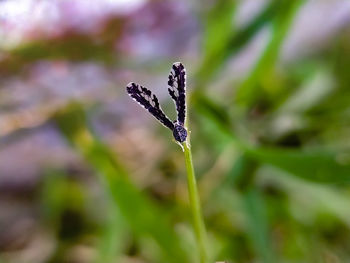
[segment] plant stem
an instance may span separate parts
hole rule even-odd
[[[193,222],[196,240],[199,253],[200,263],[208,263],[207,253],[206,246],[206,232],[204,222],[201,211],[200,200],[198,192],[195,174],[192,159],[192,155],[190,145],[190,139],[188,135],[187,141],[182,143],[184,150],[185,159],[187,174],[187,178],[189,197],[192,214],[193,218]]]

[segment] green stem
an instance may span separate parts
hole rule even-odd
[[[198,192],[195,174],[192,159],[192,155],[190,145],[190,139],[188,135],[187,142],[182,143],[184,150],[185,159],[187,174],[187,178],[189,197],[192,214],[193,218],[193,222],[196,239],[199,253],[200,263],[206,263],[208,262],[206,246],[206,232],[204,222],[201,211],[200,200]]]

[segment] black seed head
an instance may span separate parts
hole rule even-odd
[[[176,141],[181,142],[181,143],[185,141],[187,137],[187,132],[185,128],[181,125],[177,123],[176,122],[173,130],[173,135]]]

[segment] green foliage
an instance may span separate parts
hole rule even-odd
[[[225,57],[225,52],[230,36],[234,33],[233,26],[233,16],[236,5],[236,1],[226,0],[220,0],[215,2],[213,6],[207,13],[204,17],[205,22],[203,22],[205,31],[203,37],[204,41],[203,46],[204,52],[203,57],[202,68],[199,69],[199,73],[198,79],[205,78],[208,72],[212,72],[221,64]],[[210,64],[210,67],[206,66]]]
[[[264,163],[270,164],[290,173],[303,178],[304,179],[321,183],[337,184],[342,183],[349,183],[350,177],[350,163],[342,163],[341,160],[337,160],[339,154],[320,150],[306,151],[295,150],[271,149],[258,148],[256,149],[249,149],[247,152],[250,156]]]
[[[70,106],[67,110],[56,115],[55,119],[61,130],[67,138],[96,170],[100,173],[104,182],[114,201],[114,204],[119,208],[121,213],[128,224],[136,234],[150,237],[154,239],[162,251],[167,262],[188,262],[187,256],[177,235],[169,225],[169,220],[163,211],[143,193],[142,193],[129,181],[127,173],[123,167],[109,149],[98,141],[87,128],[84,111],[76,104]]]
[[[58,130],[89,169],[94,181],[106,193],[102,196],[104,207],[97,207],[90,196],[93,191],[81,180],[70,178],[76,172],[55,169],[46,171],[39,198],[44,226],[51,230],[58,243],[48,262],[64,262],[65,256],[75,244],[87,243],[94,248],[93,262],[165,262],[176,263],[198,262],[196,246],[215,260],[241,263],[254,262],[272,263],[277,262],[348,262],[350,258],[350,220],[349,203],[350,162],[349,134],[350,68],[349,28],[341,30],[320,49],[282,65],[280,56],[295,20],[306,0],[271,0],[242,27],[234,23],[237,11],[242,1],[218,0],[200,8],[201,49],[198,67],[187,66],[192,153],[185,147],[186,166],[179,148],[162,138],[165,133],[151,137],[148,126],[146,135],[136,129],[141,139],[134,144],[118,143],[133,154],[131,158],[148,157],[146,173],[153,176],[142,190],[138,180],[145,180],[130,173],[126,156],[118,155],[111,145],[102,142],[98,129],[93,129],[90,121],[99,106],[88,110],[83,101],[62,107],[52,118]],[[74,34],[55,39],[43,39],[23,44],[9,51],[6,57],[0,61],[0,75],[10,76],[37,61],[43,60],[97,63],[110,73],[115,71],[115,61],[124,69],[136,62],[146,68],[147,75],[153,73],[170,58],[161,58],[155,63],[123,54],[125,62],[115,50],[115,44],[124,28],[117,20],[113,22],[95,36]],[[269,34],[267,43],[246,75],[234,77],[227,73],[229,62],[241,54],[263,29]],[[191,219],[185,180],[186,167],[193,183],[197,183],[207,232],[209,248],[205,251],[203,228],[196,194],[190,194],[190,202],[196,206],[194,234],[188,223]],[[116,124],[115,132],[125,124],[120,119],[126,111],[123,102],[117,105],[123,113],[105,122]],[[156,152],[154,160],[148,152],[150,148]],[[127,97],[122,86],[118,95]],[[123,82],[124,74],[115,74]],[[196,168],[197,182],[194,177],[193,164]],[[7,262],[5,252],[0,261]],[[146,146],[141,145],[145,140],[151,141]],[[140,161],[138,169],[144,168]],[[197,189],[192,184],[190,191]]]
[[[254,98],[258,98],[257,93],[262,92],[258,88],[260,83],[266,78],[271,77],[271,73],[273,72],[276,61],[278,58],[284,40],[288,33],[290,25],[293,21],[298,9],[305,0],[298,0],[296,1],[279,1],[279,5],[276,11],[275,17],[271,20],[272,26],[271,39],[261,56],[249,75],[237,91],[236,100],[241,104],[251,104]]]

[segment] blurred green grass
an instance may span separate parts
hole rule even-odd
[[[207,180],[216,182],[209,190],[201,187],[205,220],[208,227],[211,255],[213,259],[234,262],[347,262],[350,258],[349,184],[350,175],[348,111],[350,76],[348,72],[350,57],[348,31],[341,32],[329,47],[312,57],[306,57],[284,68],[279,63],[280,52],[294,20],[305,1],[270,1],[251,22],[240,29],[231,24],[237,9],[237,2],[220,0],[200,15],[204,26],[201,61],[197,69],[187,68],[188,75],[193,76],[193,87],[189,88],[189,112],[191,120],[194,159],[200,185]],[[41,197],[49,225],[52,229],[59,228],[66,213],[73,226],[66,231],[74,238],[58,235],[59,243],[49,262],[62,262],[69,247],[76,242],[76,236],[92,235],[98,237],[97,248],[96,262],[123,262],[125,254],[145,262],[196,262],[192,235],[189,224],[189,213],[186,203],[173,196],[170,202],[161,198],[157,199],[149,189],[140,189],[121,158],[100,137],[89,122],[89,106],[73,102],[51,117],[63,136],[99,177],[97,181],[106,192],[105,200],[107,213],[103,221],[96,224],[89,222],[91,215],[83,209],[87,204],[88,190],[81,185],[68,179],[68,175],[57,172],[49,173]],[[88,44],[90,39],[83,39],[84,45],[79,45],[79,53],[74,39],[61,45],[31,43],[12,52],[15,64],[1,64],[0,68],[7,69],[41,59],[95,60],[113,62],[110,46]],[[271,30],[269,42],[247,76],[238,84],[233,81],[226,85],[224,94],[211,95],[216,87],[216,81],[229,61],[235,57],[267,25]],[[229,160],[222,169],[214,170],[212,180],[207,173],[223,156]],[[292,122],[285,130],[277,130],[283,121]],[[312,89],[314,81],[319,88]],[[178,175],[180,183],[185,178]]]

